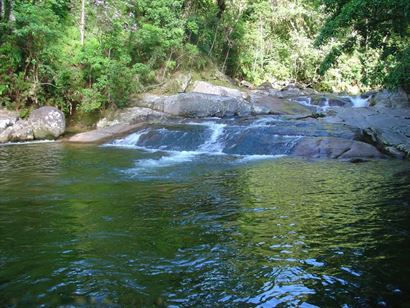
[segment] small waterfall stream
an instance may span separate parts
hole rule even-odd
[[[199,157],[207,156],[224,155],[236,161],[246,161],[271,158],[287,155],[291,155],[298,144],[304,137],[334,137],[355,140],[355,132],[349,130],[342,126],[331,129],[319,121],[295,121],[279,116],[270,115],[246,118],[233,118],[227,119],[211,118],[192,120],[185,119],[170,121],[163,124],[151,124],[136,132],[124,138],[116,140],[104,146],[135,148],[143,151],[158,154],[153,158],[141,159],[137,161],[137,166],[146,168],[161,167],[192,161]],[[318,111],[325,112],[336,106],[340,107],[355,108],[368,106],[369,98],[364,98],[360,96],[339,96],[337,97],[322,97],[318,100],[310,97],[301,97],[295,100],[302,104],[314,108]]]
[[[296,98],[293,100],[305,106],[315,108],[319,112],[326,112],[332,107],[345,107],[358,108],[369,107],[369,101],[371,97],[364,97],[359,95],[357,96],[338,96],[331,98],[325,96],[318,98],[314,99],[311,97],[304,96]]]
[[[302,136],[298,134],[294,127],[286,127],[288,123],[283,121],[279,118],[274,116],[254,119],[250,121],[230,120],[223,121],[218,119],[190,122],[181,121],[176,123],[159,126],[155,125],[142,129],[124,138],[116,140],[106,146],[133,148],[153,153],[154,152],[162,154],[158,159],[139,160],[136,165],[146,167],[162,167],[190,161],[199,156],[208,155],[229,155],[240,161],[246,161],[279,157],[290,153]],[[285,135],[282,131],[287,131]]]

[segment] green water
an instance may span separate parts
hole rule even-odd
[[[143,168],[135,166],[142,161],[155,162],[158,154],[129,149],[102,147],[81,147],[58,144],[33,145],[0,147],[0,306],[20,307],[69,305],[87,307],[101,306],[242,307],[256,306],[265,307],[341,307],[407,307],[410,301],[410,163],[388,160],[357,164],[333,161],[309,161],[287,158],[245,162],[226,156],[201,156],[178,163],[160,166],[150,163]]]

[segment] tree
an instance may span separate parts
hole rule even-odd
[[[80,29],[80,37],[81,45],[84,45],[85,27],[85,14],[86,16],[85,9],[85,0],[82,0],[81,5],[81,12]]]
[[[340,55],[358,50],[366,58],[369,52],[378,52],[378,63],[365,77],[364,82],[383,83],[390,86],[403,86],[409,89],[410,81],[410,1],[406,0],[322,0],[326,10],[329,15],[320,32],[316,42],[317,46],[325,45],[333,39],[337,39],[341,42],[333,48],[322,64],[321,71],[323,73],[336,63]],[[363,69],[368,69],[366,61],[363,61]]]

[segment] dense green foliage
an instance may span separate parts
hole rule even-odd
[[[46,104],[56,105],[69,114],[76,110],[90,112],[109,106],[123,107],[132,93],[143,91],[145,85],[161,83],[175,71],[196,70],[208,70],[211,63],[216,64],[219,69],[234,78],[259,84],[266,80],[295,81],[330,91],[356,91],[370,86],[389,85],[405,85],[409,83],[409,5],[407,0],[350,1],[339,0],[175,0],[0,0],[0,104],[20,110]]]
[[[338,43],[334,46],[321,66],[322,73],[335,64],[341,54],[359,51],[362,63],[366,70],[364,78],[364,82],[371,84],[378,84],[382,83],[392,86],[401,85],[409,89],[410,83],[410,1],[406,0],[324,0],[325,8],[329,15],[321,30],[317,40],[318,46],[327,43],[332,39],[337,39]],[[371,63],[372,57],[378,60]]]

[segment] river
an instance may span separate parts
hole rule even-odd
[[[284,155],[272,155],[241,153],[223,153],[218,139],[226,124],[208,122],[190,124],[191,130],[206,129],[210,132],[200,140],[183,133],[184,149],[172,148],[165,137],[158,138],[160,128],[137,133],[103,146],[85,146],[50,143],[1,146],[0,152],[0,306],[7,306],[126,306],[213,307],[218,306],[299,307],[405,307],[410,301],[410,163],[396,160],[377,160],[359,164],[332,160],[307,160],[285,156],[287,141],[280,140]],[[157,141],[164,146],[160,149],[152,147]],[[140,138],[151,134],[149,139]]]

